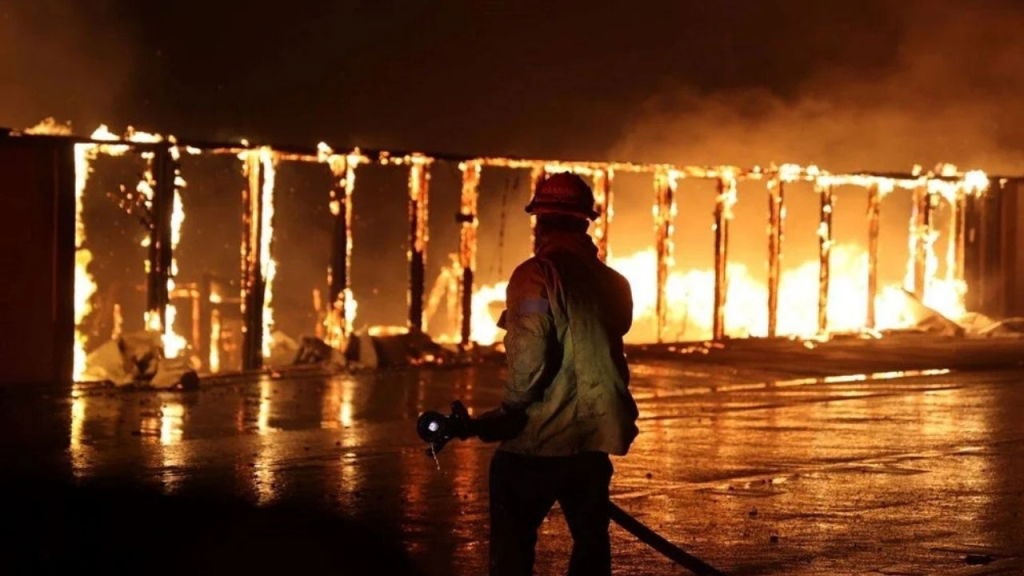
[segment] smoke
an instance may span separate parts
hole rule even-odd
[[[0,4],[0,126],[19,128],[32,126],[45,117],[54,116],[60,121],[71,121],[78,132],[88,132],[101,122],[117,122],[117,105],[133,67],[132,43],[123,29],[114,23],[118,21],[111,1],[69,2],[58,0],[15,0]]]
[[[1005,2],[933,2],[922,0],[893,6],[887,16],[898,21],[898,33],[882,37],[882,41],[898,43],[894,60],[887,66],[867,71],[847,66],[821,66],[785,94],[767,88],[705,92],[685,87],[649,98],[624,138],[615,148],[612,156],[680,164],[734,164],[746,166],[788,162],[816,164],[831,171],[867,170],[907,172],[915,163],[929,168],[940,162],[951,162],[963,167],[976,167],[1000,174],[1024,174],[1024,110],[1018,103],[1024,88],[1024,49],[1020,43],[1020,30],[1024,29],[1024,9]],[[847,45],[853,53],[873,48],[863,43],[880,41],[878,34],[863,38],[851,37]]]

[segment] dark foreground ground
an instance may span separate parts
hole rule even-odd
[[[492,447],[473,441],[453,444],[439,455],[439,465],[426,456],[413,428],[418,412],[444,408],[456,397],[478,411],[498,403],[503,370],[487,364],[461,368],[419,369],[332,376],[304,373],[205,382],[198,392],[157,392],[86,387],[64,391],[10,387],[0,391],[2,477],[0,483],[5,526],[2,573],[204,573],[481,575],[486,573],[487,469]],[[811,349],[792,342],[737,342],[708,353],[662,349],[635,352],[633,389],[641,409],[641,433],[628,457],[616,459],[613,498],[620,506],[680,546],[729,574],[1021,574],[1024,564],[1024,344],[1014,341],[893,340],[834,342]],[[686,574],[620,529],[612,527],[616,574]],[[564,573],[570,539],[557,508],[542,529],[536,574]]]

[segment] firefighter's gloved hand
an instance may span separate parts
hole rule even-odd
[[[460,401],[456,400],[451,405],[451,414],[448,419],[448,424],[451,435],[462,440],[469,438],[476,434],[473,430],[473,419],[469,416],[468,411]]]
[[[478,436],[483,442],[496,442],[515,438],[525,426],[527,419],[525,410],[504,405],[499,408],[482,414],[471,422],[472,434]]]

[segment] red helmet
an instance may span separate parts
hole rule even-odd
[[[533,197],[526,207],[526,212],[532,214],[566,214],[581,218],[594,220],[599,216],[594,207],[595,201],[592,189],[579,175],[569,172],[562,172],[547,175],[538,181]]]

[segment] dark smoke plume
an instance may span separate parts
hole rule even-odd
[[[132,72],[134,41],[117,23],[113,3],[107,0],[72,2],[57,0],[13,0],[0,3],[0,126],[15,128],[29,127],[46,117],[55,116],[58,121],[71,121],[77,133],[90,133],[100,122],[110,122]]]
[[[744,166],[774,162],[815,163],[832,171],[857,170],[908,171],[915,163],[930,168],[939,162],[951,162],[964,167],[975,167],[1002,174],[1024,174],[1024,108],[1018,104],[1024,89],[1024,48],[1019,31],[1024,30],[1024,8],[1005,2],[937,2],[923,1],[894,4],[887,17],[898,19],[898,32],[886,37],[849,38],[847,49],[854,52],[871,49],[865,42],[896,42],[896,58],[892,64],[874,72],[822,66],[787,95],[768,89],[704,92],[686,88],[649,98],[632,129],[616,148],[613,156],[696,164],[732,163]]]

